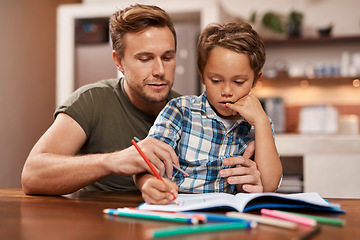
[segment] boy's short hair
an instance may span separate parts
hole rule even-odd
[[[175,43],[175,50],[177,43],[176,36],[176,32],[172,21],[169,15],[162,9],[156,6],[139,4],[135,4],[128,7],[122,10],[116,12],[110,17],[109,26],[110,33],[112,41],[113,50],[115,50],[120,59],[123,57],[125,48],[124,36],[128,33],[137,33],[146,29],[150,27],[168,27],[171,31],[174,37]]]
[[[202,75],[211,50],[217,47],[221,47],[240,53],[244,53],[249,56],[250,66],[256,77],[262,68],[265,62],[266,56],[264,43],[260,35],[254,30],[250,24],[240,21],[230,22],[223,24],[210,24],[203,30],[199,37],[197,48],[197,62],[199,71]]]

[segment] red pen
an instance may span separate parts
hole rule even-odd
[[[164,182],[162,178],[156,170],[152,164],[140,148],[137,144],[135,140],[133,139],[132,138],[131,142],[135,147],[145,161],[152,171],[156,177],[160,180]],[[179,204],[174,194],[175,193],[171,193],[173,196],[173,200],[178,206]]]

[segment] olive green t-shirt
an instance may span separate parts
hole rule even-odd
[[[109,79],[86,85],[76,90],[55,112],[55,117],[60,113],[65,113],[72,117],[85,131],[87,138],[86,142],[81,149],[79,153],[80,154],[108,153],[124,149],[130,146],[134,136],[142,139],[146,137],[149,130],[155,120],[156,116],[145,113],[135,107],[126,94],[123,86],[124,78],[118,79]],[[117,191],[138,191],[131,176],[121,176],[112,174],[84,188],[88,190]],[[169,95],[168,100],[180,95],[172,90]]]

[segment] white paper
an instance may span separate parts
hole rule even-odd
[[[179,194],[177,199],[180,204],[171,203],[167,205],[153,205],[145,203],[139,206],[139,209],[146,210],[169,211],[186,211],[206,209],[217,207],[231,207],[235,209],[240,212],[242,212],[248,202],[258,197],[265,196],[272,196],[281,197],[287,199],[301,200],[302,201],[324,207],[330,207],[330,204],[321,198],[319,194],[314,192],[314,193],[281,194],[279,193],[239,193],[235,195],[230,194],[226,193],[216,193],[194,194]]]

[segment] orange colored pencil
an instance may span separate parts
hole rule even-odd
[[[135,147],[139,153],[145,161],[152,171],[156,177],[160,180],[164,182],[164,181],[157,171],[156,170],[152,164],[140,148],[137,144],[135,140],[133,139],[132,138],[131,142]],[[173,200],[178,206],[179,204],[174,194],[175,193],[171,193],[173,196]]]

